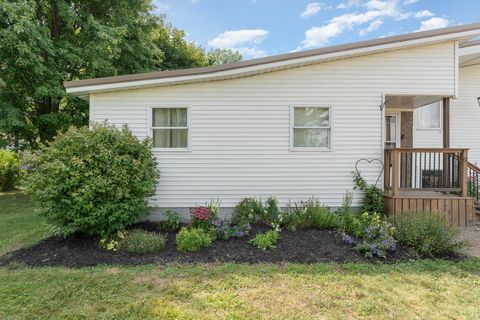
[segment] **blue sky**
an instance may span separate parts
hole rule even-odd
[[[238,50],[248,59],[344,43],[443,27],[480,21],[480,0],[333,0],[329,1],[279,0],[155,0],[156,8],[155,12],[166,14],[167,21],[186,31],[188,39],[197,42],[208,50],[212,48],[229,48]]]

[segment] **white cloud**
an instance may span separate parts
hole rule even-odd
[[[362,36],[366,35],[368,33],[378,30],[379,28],[383,23],[383,21],[379,19],[377,19],[370,23],[368,27],[364,29],[360,30],[359,35]]]
[[[210,40],[208,43],[211,46],[215,48],[228,49],[237,50],[244,56],[248,58],[256,58],[265,56],[268,54],[263,50],[259,49],[257,46],[267,37],[269,33],[267,30],[259,29],[244,29],[238,30],[225,31],[215,38]]]
[[[441,28],[447,27],[449,25],[450,21],[446,19],[438,17],[435,17],[428,20],[422,21],[421,23],[421,27],[417,30],[415,31],[423,31]]]
[[[350,1],[340,3],[337,7],[339,9],[347,9],[352,7],[356,7],[360,6],[361,3],[360,0],[348,0]]]
[[[253,48],[243,47],[239,47],[241,48],[234,48],[242,54],[242,56],[252,58],[259,58],[267,56],[267,52],[263,50],[257,48],[251,47]]]
[[[383,1],[377,0],[369,0],[364,6],[367,10],[362,13],[349,13],[332,18],[327,24],[317,27],[313,27],[305,32],[305,39],[301,48],[302,49],[312,48],[321,46],[327,43],[330,39],[339,35],[343,32],[352,28],[355,26],[370,23],[376,20],[380,20],[372,25],[372,28],[380,27],[381,23],[385,17],[390,17],[398,20],[405,19],[407,15],[406,13],[402,12],[398,5],[398,0],[387,0]]]
[[[220,48],[234,48],[242,45],[248,43],[253,43],[258,44],[262,42],[269,32],[267,30],[259,29],[243,29],[241,30],[226,31],[222,33],[217,37],[209,41],[208,44],[213,47]]]
[[[303,19],[316,15],[322,8],[322,4],[317,2],[313,2],[315,3],[309,3],[301,14],[300,17]]]
[[[423,11],[419,11],[415,13],[415,17],[417,18],[421,18],[430,17],[434,16],[434,14],[428,10],[421,10]]]
[[[413,4],[419,1],[420,0],[405,0],[403,3],[403,5],[408,5]]]

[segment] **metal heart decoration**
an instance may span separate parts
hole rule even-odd
[[[360,159],[356,162],[355,167],[356,173],[361,176],[360,172],[358,168],[359,164],[360,164],[363,162],[370,164],[377,162],[381,165],[381,170],[378,176],[374,185],[377,186],[384,171],[384,164],[382,160],[378,159],[367,159],[363,158],[361,159]]]

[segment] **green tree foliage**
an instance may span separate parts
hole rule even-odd
[[[40,141],[51,140],[58,130],[65,130],[72,125],[86,125],[88,117],[88,107],[87,102],[67,94],[63,87],[63,81],[97,77],[201,66],[207,65],[208,61],[204,50],[195,44],[186,40],[184,32],[164,23],[164,17],[152,14],[152,0],[0,0],[0,140],[16,147],[33,147]]]
[[[151,152],[150,140],[139,141],[126,127],[122,130],[103,124],[95,124],[90,128],[86,127],[78,128],[72,127],[64,133],[60,133],[53,142],[41,148],[32,162],[33,171],[29,178],[28,190],[39,203],[39,214],[55,227],[56,233],[66,235],[79,231],[94,235],[108,236],[134,222],[147,213],[146,198],[154,194],[158,173],[155,160]]]
[[[229,63],[238,62],[242,60],[243,58],[240,52],[229,49],[213,49],[208,52],[207,56],[209,65],[217,65]]]

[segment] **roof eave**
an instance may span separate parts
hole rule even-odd
[[[276,61],[249,65],[236,67],[214,68],[215,71],[207,72],[203,73],[201,68],[194,69],[190,75],[187,70],[165,72],[172,76],[154,78],[150,78],[137,80],[140,75],[135,75],[131,76],[134,80],[129,81],[129,76],[105,78],[105,83],[99,82],[100,79],[85,80],[66,82],[65,85],[67,92],[79,96],[84,96],[93,93],[123,90],[128,90],[146,87],[172,85],[228,79],[248,76],[261,73],[274,71],[312,64],[358,56],[395,50],[406,48],[433,44],[443,42],[456,40],[460,42],[468,40],[480,34],[480,25],[474,25],[477,27],[468,30],[416,38],[399,42],[386,42],[381,44],[357,47],[353,44],[350,46],[346,45],[342,51],[336,51],[320,54]],[[108,79],[112,80],[110,83]]]

